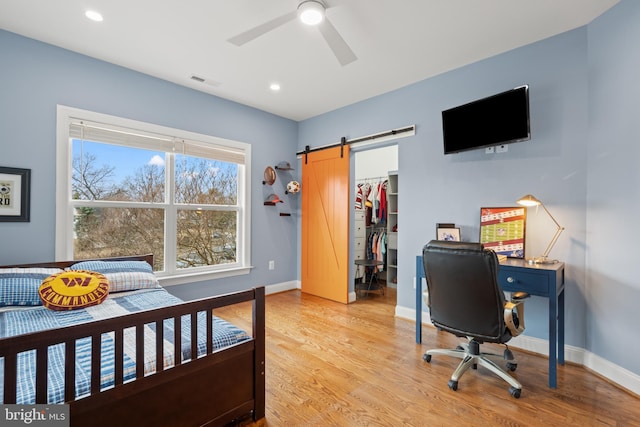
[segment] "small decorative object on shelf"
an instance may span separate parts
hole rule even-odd
[[[276,173],[274,169],[270,166],[267,166],[264,172],[264,179],[262,182],[264,186],[266,184],[271,185],[275,182],[276,178]]]
[[[270,194],[264,202],[264,205],[267,206],[275,206],[277,202],[278,203],[284,203],[278,196],[277,194]]]
[[[293,170],[289,162],[284,161],[280,161],[275,167],[276,169],[281,170]]]
[[[301,187],[298,181],[292,180],[287,184],[287,188],[285,192],[285,194],[289,194],[290,193],[294,194],[300,192]]]

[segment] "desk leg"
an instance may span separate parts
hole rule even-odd
[[[565,317],[564,310],[564,287],[559,294],[558,299],[558,362],[562,365],[564,365],[564,355],[565,351],[564,340]]]
[[[422,257],[417,255],[416,260],[416,272],[415,276],[416,302],[415,306],[416,314],[416,343],[420,344],[422,341],[422,300],[421,295],[422,275],[422,271],[424,267],[422,265]]]
[[[557,317],[558,313],[557,308],[558,299],[557,296],[550,296],[549,301],[549,378],[549,387],[556,388],[557,364],[557,338],[558,340],[557,331]]]

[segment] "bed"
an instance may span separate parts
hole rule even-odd
[[[175,426],[224,425],[249,416],[256,420],[263,418],[265,409],[265,298],[264,287],[188,302],[179,300],[157,285],[127,286],[110,293],[104,302],[77,310],[55,311],[43,306],[13,305],[0,302],[0,371],[0,404],[69,404],[71,426],[155,425]],[[251,303],[252,330],[247,332],[214,315],[212,310],[240,303]],[[0,267],[6,273],[40,271],[40,275],[75,268],[79,260]],[[98,260],[109,265],[153,265],[152,255]],[[121,279],[131,273],[119,273]]]

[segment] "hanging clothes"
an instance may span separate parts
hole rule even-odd
[[[370,203],[371,209],[371,223],[376,225],[378,221],[376,205],[378,189],[378,185],[371,185],[367,199],[368,207]]]
[[[356,188],[356,190],[355,209],[359,210],[363,209],[363,184],[358,184]]]
[[[387,238],[386,227],[388,211],[387,200],[387,192],[388,180],[380,178],[369,179],[356,185],[356,190],[355,209],[365,209],[365,223],[367,227],[367,239],[365,245],[365,253],[366,259],[380,261],[381,265],[370,268],[374,273],[385,271],[387,248]]]
[[[386,224],[387,216],[387,189],[388,181],[386,180],[378,184],[380,185],[377,187],[379,188],[377,198],[379,207],[378,208],[378,223]]]

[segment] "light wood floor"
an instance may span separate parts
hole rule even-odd
[[[446,384],[458,361],[445,356],[434,356],[430,364],[423,361],[422,354],[429,347],[453,348],[460,342],[457,338],[428,326],[423,329],[423,344],[415,344],[415,323],[394,317],[395,289],[389,289],[386,296],[370,296],[347,306],[294,291],[267,296],[266,326],[266,418],[257,423],[243,421],[242,426],[558,426],[640,426],[640,398],[619,388],[584,368],[569,364],[558,367],[558,389],[550,389],[547,384],[547,358],[513,349],[519,367],[513,374],[523,385],[522,396],[516,400],[509,395],[507,383],[482,368],[464,374],[455,393]],[[217,314],[245,327],[249,326],[246,307],[237,307]],[[503,346],[483,345],[481,349],[503,351]]]

